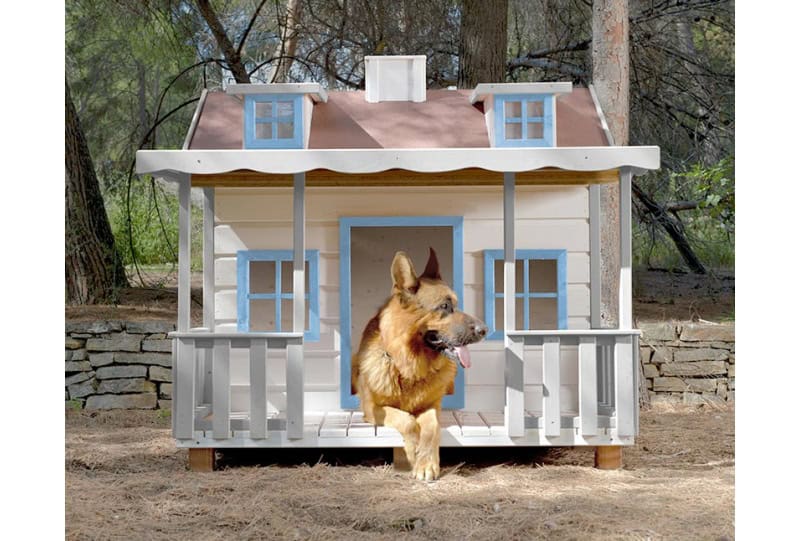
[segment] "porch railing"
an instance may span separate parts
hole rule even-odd
[[[598,435],[598,407],[606,407],[615,419],[618,437],[634,436],[638,430],[638,330],[598,330],[565,330],[507,331],[505,384],[506,391],[505,423],[509,437],[522,437],[525,432],[524,382],[525,346],[542,346],[543,391],[541,408],[544,436],[549,437],[560,437],[562,428],[560,396],[560,370],[562,346],[578,346],[578,390],[579,422],[576,426],[582,436]]]
[[[303,357],[302,353],[303,333],[281,332],[226,333],[203,330],[194,330],[187,332],[174,332],[170,334],[173,339],[173,434],[176,439],[192,439],[203,424],[199,416],[212,413],[211,430],[213,439],[229,439],[232,435],[230,402],[231,398],[230,349],[249,349],[250,405],[248,414],[250,439],[263,439],[268,437],[267,402],[267,360],[268,350],[284,350],[286,357],[286,423],[287,437],[294,439],[303,437]]]

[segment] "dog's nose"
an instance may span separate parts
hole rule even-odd
[[[484,325],[477,323],[479,324],[473,324],[472,326],[472,330],[475,335],[481,338],[485,337],[486,333],[487,335],[488,328]]]

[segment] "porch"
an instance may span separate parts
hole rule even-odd
[[[172,333],[175,343],[173,431],[179,447],[200,448],[274,447],[403,447],[402,439],[397,430],[364,422],[362,412],[344,410],[304,411],[302,371],[297,372],[297,362],[302,350],[302,335],[298,333],[213,333],[198,329],[187,333]],[[442,446],[599,446],[632,444],[638,427],[638,409],[636,401],[637,331],[590,330],[586,331],[519,331],[510,333],[512,357],[506,357],[506,411],[480,411],[442,410]],[[250,383],[248,408],[238,411],[231,409],[230,353],[233,348],[248,350]],[[562,409],[559,393],[562,346],[578,348],[578,410]],[[525,345],[542,349],[543,392],[540,400],[530,409],[524,408],[524,379]],[[268,410],[267,355],[281,357],[286,363],[286,411]]]

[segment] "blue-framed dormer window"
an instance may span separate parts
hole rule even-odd
[[[237,327],[240,332],[291,332],[293,321],[293,250],[255,250],[237,252]],[[304,339],[311,341],[320,340],[319,299],[319,250],[305,250],[305,304],[306,310]]]
[[[516,330],[567,329],[566,250],[522,250],[516,250],[515,279],[515,308]],[[484,312],[489,332],[487,339],[502,339],[504,323],[504,255],[503,250],[485,250],[484,255]]]
[[[495,95],[495,147],[554,147],[554,135],[553,96],[549,94],[531,94],[527,95]]]
[[[302,103],[303,95],[267,94],[259,94],[253,95],[249,94],[245,96],[244,135],[245,149],[267,149],[274,148],[287,149],[303,147],[303,134]]]

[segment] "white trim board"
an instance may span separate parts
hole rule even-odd
[[[219,174],[242,169],[271,174],[294,174],[320,169],[344,173],[378,173],[394,168],[423,173],[444,172],[470,168],[476,168],[497,172],[520,172],[552,167],[572,171],[599,171],[629,167],[635,175],[660,168],[660,149],[656,146],[628,146],[621,147],[513,148],[346,149],[280,149],[258,150],[141,150],[136,153],[136,172],[140,174],[149,173],[170,178],[176,173],[203,174]]]
[[[572,82],[541,82],[539,83],[484,83],[478,84],[470,95],[470,104],[483,101],[488,97],[493,95],[516,94],[551,94],[568,93],[572,92]]]
[[[319,83],[283,83],[253,84],[242,83],[229,85],[224,92],[230,95],[265,94],[309,94],[315,102],[328,102],[328,96],[327,92]]]

